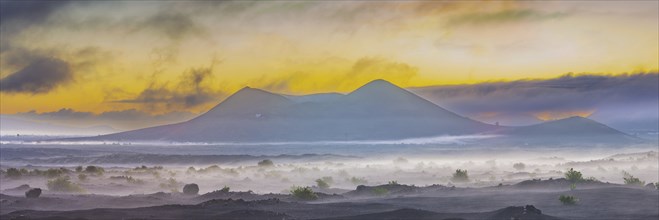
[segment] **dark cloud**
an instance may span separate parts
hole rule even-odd
[[[113,101],[120,103],[134,103],[143,104],[147,107],[153,109],[157,109],[161,107],[174,108],[181,108],[185,109],[198,106],[209,103],[218,102],[224,93],[216,90],[213,84],[214,80],[212,64],[209,68],[193,68],[181,75],[179,80],[175,86],[171,86],[167,83],[159,84],[155,75],[147,88],[140,92],[135,98]]]
[[[50,92],[60,86],[64,86],[70,84],[81,76],[83,80],[88,76],[92,76],[96,69],[97,64],[103,63],[112,59],[112,54],[96,47],[84,47],[76,49],[64,48],[56,48],[33,50],[27,49],[23,47],[14,47],[3,52],[1,57],[0,64],[9,70],[17,70],[13,73],[8,75],[0,80],[0,92],[7,93],[41,94]]]
[[[7,50],[11,47],[11,39],[16,35],[26,28],[43,23],[58,9],[70,3],[68,0],[54,1],[36,1],[26,0],[24,1],[0,1],[0,40],[0,52]]]
[[[295,70],[282,74],[278,74],[274,77],[268,75],[264,75],[251,81],[249,85],[271,91],[289,93],[294,93],[297,91],[291,91],[297,86],[311,83],[319,89],[333,88],[326,92],[336,92],[336,88],[343,89],[354,89],[375,79],[384,79],[399,84],[405,84],[418,75],[419,68],[404,62],[400,62],[378,57],[363,57],[353,61],[335,57],[328,57],[312,63],[311,67],[303,70]],[[336,68],[340,70],[329,75],[319,75],[326,73],[327,69],[324,68]],[[290,66],[296,66],[300,63],[294,63]]]
[[[341,82],[345,83],[347,79],[351,79],[354,81],[361,81],[361,85],[375,79],[379,78],[402,84],[406,83],[411,79],[417,76],[419,71],[418,67],[402,62],[391,61],[386,59],[374,57],[363,57],[356,61],[351,68],[342,78],[338,79]]]
[[[523,80],[507,82],[491,82],[469,85],[437,86],[413,88],[412,91],[440,105],[456,112],[477,118],[484,115],[494,115],[499,114],[508,117],[512,115],[526,116],[544,113],[566,114],[587,113],[593,113],[593,117],[600,115],[606,115],[606,117],[597,117],[600,121],[612,123],[618,121],[624,117],[627,120],[656,120],[659,116],[659,73],[642,73],[625,75],[609,76],[582,74],[578,75],[568,74],[557,78],[545,80]],[[632,115],[637,118],[628,118]]]
[[[82,119],[86,119],[91,117],[95,115],[89,112],[79,112],[69,108],[63,108],[59,110],[51,112],[37,113],[35,110],[24,113],[18,113],[21,115],[35,117],[39,117],[42,119],[55,120],[59,120]]]
[[[447,25],[451,26],[468,25],[475,25],[496,24],[512,22],[527,21],[538,21],[561,18],[569,15],[568,13],[562,12],[556,12],[550,13],[528,9],[511,9],[494,12],[486,13],[469,13],[456,16],[448,20]]]
[[[55,58],[49,58],[43,57],[34,59],[34,60],[24,68],[5,77],[0,80],[0,91],[6,93],[22,93],[37,94],[46,93],[62,85],[72,82],[74,78],[73,73],[68,62]]]
[[[10,22],[23,21],[33,23],[42,22],[52,13],[57,9],[61,7],[70,3],[72,1],[64,0],[40,1],[23,0],[25,1],[0,1],[0,24]]]
[[[145,18],[135,24],[132,30],[133,32],[137,31],[150,30],[167,37],[173,40],[178,41],[188,36],[200,36],[205,33],[205,29],[195,22],[191,14],[187,14],[167,12],[160,12],[156,14]]]

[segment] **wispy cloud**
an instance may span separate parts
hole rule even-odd
[[[166,107],[167,109],[178,108],[184,109],[210,103],[216,103],[226,95],[222,92],[217,90],[213,84],[215,80],[213,73],[213,63],[210,67],[194,68],[190,69],[182,74],[174,86],[171,85],[167,82],[163,83],[159,83],[157,74],[151,77],[151,81],[148,87],[140,92],[136,97],[130,99],[116,100],[110,102],[123,103],[132,103],[144,105],[148,108],[153,109],[162,107]]]
[[[0,79],[0,92],[8,94],[46,94],[58,88],[73,84],[82,73],[86,76],[94,76],[94,70],[97,64],[107,62],[113,58],[111,54],[95,47],[84,47],[75,49],[53,48],[45,50],[32,50],[21,47],[14,47],[8,49],[2,53],[3,57],[1,64],[6,66],[7,69],[16,69],[18,70]]]
[[[129,109],[112,111],[108,111],[100,113],[95,113],[75,110],[70,108],[63,108],[59,110],[50,112],[41,112],[31,111],[10,115],[12,116],[32,121],[45,122],[57,124],[73,125],[83,127],[98,126],[102,125],[121,130],[126,130],[172,123],[184,121],[190,119],[196,115],[189,112],[174,111],[162,114],[152,114],[135,109]]]
[[[312,66],[307,67],[303,70],[298,70],[296,65],[291,65],[291,69],[286,69],[283,73],[272,76],[263,76],[254,80],[252,86],[276,92],[297,93],[301,91],[308,90],[310,86],[318,88],[334,88],[327,92],[350,91],[362,85],[375,79],[385,79],[400,84],[406,83],[418,76],[419,68],[413,65],[407,63],[379,57],[362,57],[358,59],[350,61],[350,60],[333,57],[324,59],[320,61],[312,62]],[[309,86],[308,81],[315,82]]]
[[[496,24],[513,22],[534,21],[539,21],[555,19],[566,17],[570,14],[566,12],[553,12],[549,13],[530,9],[509,9],[500,11],[492,12],[470,13],[463,14],[454,16],[447,21],[447,25],[451,26],[470,25],[479,25]]]

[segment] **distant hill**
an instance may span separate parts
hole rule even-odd
[[[88,138],[86,140],[117,140],[144,141],[153,140],[191,142],[258,142],[281,141],[329,141],[352,140],[386,140],[447,135],[462,135],[473,134],[491,130],[497,127],[460,116],[440,107],[406,90],[383,80],[375,80],[346,95],[340,94],[289,97],[249,87],[243,88],[204,114],[186,122]]]
[[[493,133],[506,136],[511,139],[528,143],[539,144],[546,143],[550,144],[557,143],[606,143],[611,144],[640,142],[640,139],[617,130],[595,121],[584,117],[575,116],[563,119],[550,121],[528,126],[510,127],[492,132]]]
[[[28,120],[22,118],[5,115],[0,115],[0,133],[2,136],[11,135],[13,136],[20,135],[92,135],[107,134],[116,132],[118,131],[108,126],[78,127],[64,125],[44,122]]]

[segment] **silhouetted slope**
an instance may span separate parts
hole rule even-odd
[[[496,127],[457,115],[384,80],[375,80],[346,95],[333,94],[330,98],[310,99],[311,101],[294,101],[281,95],[247,87],[237,92],[215,107],[194,119],[181,123],[76,140],[114,140],[140,141],[158,140],[184,142],[252,142],[287,141],[367,140],[383,140],[448,135],[466,135],[495,129]]]
[[[440,213],[417,209],[405,208],[392,211],[351,216],[331,218],[327,218],[324,220],[391,220],[408,219],[423,220],[450,219],[455,220],[462,219],[466,220],[470,219],[487,220],[505,220],[509,219],[526,220],[559,220],[559,218],[543,214],[540,210],[531,205],[525,206],[512,206],[490,212],[478,213]]]
[[[513,206],[489,212],[457,213],[440,213],[417,209],[406,208],[388,211],[354,215],[366,210],[374,210],[391,209],[391,206],[368,203],[346,203],[314,204],[282,201],[278,199],[247,201],[241,199],[235,200],[229,199],[227,200],[211,200],[194,205],[166,205],[136,208],[104,208],[64,211],[43,211],[25,210],[12,212],[0,217],[10,219],[201,219],[320,219],[349,220],[376,219],[380,220],[409,219],[421,220],[426,219],[464,219],[493,220],[508,219],[531,220],[558,220],[559,218],[546,215],[539,210],[532,206]],[[342,213],[350,216],[338,217],[327,217],[341,215]],[[345,209],[350,206],[350,210]]]
[[[495,133],[507,136],[511,138],[530,143],[554,143],[558,142],[569,143],[627,143],[640,142],[641,140],[593,120],[576,116],[563,119],[551,121],[529,126],[513,127],[499,130]]]

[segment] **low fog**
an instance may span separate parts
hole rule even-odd
[[[445,146],[439,149],[433,145],[423,144],[395,145],[397,149],[403,149],[423,154],[404,154],[394,151],[386,152],[393,147],[372,144],[365,149],[378,150],[378,154],[361,151],[348,155],[339,155],[313,151],[314,145],[287,148],[293,154],[247,156],[246,152],[229,152],[230,148],[224,149],[220,147],[214,155],[195,154],[182,152],[163,155],[150,153],[149,144],[144,151],[136,151],[141,145],[126,147],[118,144],[115,151],[94,149],[94,145],[30,145],[30,149],[23,145],[6,145],[2,147],[3,159],[0,189],[19,196],[23,191],[6,191],[25,184],[45,189],[45,194],[74,193],[119,195],[144,194],[159,192],[180,192],[184,184],[195,183],[199,185],[199,193],[211,192],[227,186],[233,190],[260,193],[286,193],[294,186],[312,186],[319,192],[340,193],[355,189],[359,185],[379,185],[394,181],[401,184],[423,186],[435,184],[464,187],[483,187],[517,183],[525,180],[536,179],[562,178],[568,169],[573,168],[583,173],[584,178],[590,178],[605,182],[624,184],[624,177],[631,175],[647,183],[658,182],[659,174],[657,150],[651,145],[641,145],[623,150],[615,148],[599,148],[587,150],[559,150],[543,148],[529,149],[501,148],[496,150],[470,149],[468,145],[457,145]],[[58,178],[69,180],[76,190],[71,192],[49,189],[48,182]],[[468,180],[454,180],[453,175],[458,169],[467,171]],[[85,171],[89,167],[98,167],[100,171]],[[11,168],[19,170],[18,174],[7,172]],[[318,179],[323,180],[327,185],[319,186]],[[307,153],[296,152],[307,148]],[[258,164],[269,160],[271,164]]]
[[[96,218],[79,209],[114,208],[108,218],[128,215],[130,208],[151,207],[145,213],[166,218],[159,206],[173,204],[190,205],[192,210],[221,202],[222,208],[207,213],[219,212],[241,219],[243,214],[226,214],[231,210],[251,210],[255,212],[285,212],[286,216],[304,219],[350,216],[361,220],[360,214],[385,212],[402,208],[415,208],[440,213],[484,213],[467,215],[468,219],[490,218],[491,213],[507,212],[510,216],[532,208],[514,208],[526,205],[534,205],[547,215],[570,219],[614,219],[618,218],[643,219],[657,214],[656,185],[659,181],[659,157],[655,143],[615,146],[509,146],[490,143],[488,137],[441,137],[416,140],[377,142],[315,142],[248,144],[224,144],[109,142],[105,143],[48,141],[35,137],[19,140],[6,138],[0,146],[0,214],[12,219],[20,214],[19,210],[52,210],[69,217]],[[361,208],[341,213],[344,204]],[[32,216],[52,216],[49,212],[33,211]],[[180,210],[175,212],[188,215],[197,211]],[[197,217],[201,219],[212,219],[214,215]],[[36,193],[40,189],[38,198],[28,198]],[[308,212],[303,210],[326,210],[321,212]],[[329,204],[319,208],[313,204]],[[402,217],[417,215],[408,213]]]

